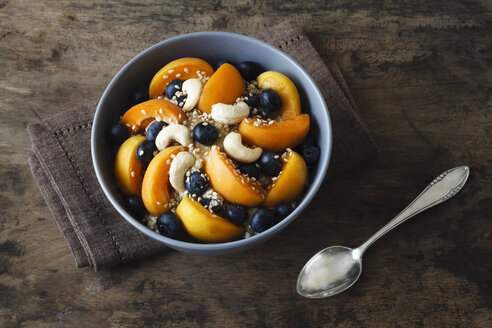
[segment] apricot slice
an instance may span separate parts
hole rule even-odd
[[[228,201],[246,206],[256,206],[264,200],[265,191],[258,182],[248,178],[241,174],[238,169],[235,168],[231,160],[227,158],[226,154],[221,152],[218,146],[213,146],[209,152],[208,156],[205,163],[205,171],[208,175],[211,186]]]
[[[136,158],[136,151],[139,144],[147,139],[141,135],[134,135],[127,139],[119,148],[115,158],[114,167],[115,177],[120,190],[127,195],[131,194],[140,195],[141,191],[142,181],[143,176],[142,171],[142,163]]]
[[[149,98],[156,98],[164,94],[167,84],[175,79],[186,80],[192,78],[197,78],[201,75],[211,77],[214,71],[210,64],[203,60],[198,58],[186,57],[172,61],[159,70],[152,79],[149,88]]]
[[[265,206],[273,206],[279,203],[293,201],[303,190],[306,184],[307,178],[307,167],[305,161],[298,153],[291,151],[289,153],[287,162],[283,165],[282,170],[276,181],[269,187],[267,196],[263,204]]]
[[[145,207],[150,214],[157,216],[170,210],[170,206],[169,203],[171,199],[169,192],[169,173],[170,165],[174,155],[185,149],[183,146],[174,146],[166,148],[154,157],[150,162],[143,178],[141,195]]]
[[[295,117],[295,118],[270,124],[262,120],[247,118],[242,121],[238,128],[238,131],[241,135],[245,143],[260,147],[264,150],[278,152],[276,151],[281,151],[289,147],[293,147],[301,143],[309,131],[310,119],[308,114],[302,114]]]
[[[182,123],[186,118],[186,114],[181,108],[167,100],[161,99],[152,99],[133,106],[133,107],[126,111],[121,119],[121,123],[127,127],[130,132],[136,133],[145,129],[149,123],[156,119],[168,123]]]
[[[202,92],[198,105],[199,110],[206,113],[210,113],[212,105],[217,103],[234,104],[237,98],[242,96],[245,92],[245,85],[241,75],[237,69],[232,64],[225,63],[217,69],[217,70],[210,78],[205,85]]]
[[[219,216],[210,212],[198,202],[186,197],[180,202],[176,210],[176,214],[181,220],[186,231],[193,237],[203,242],[216,243],[225,242],[237,239],[241,236],[244,231],[244,227],[236,225]]]
[[[301,114],[301,110],[300,97],[297,89],[293,82],[286,76],[278,72],[272,71],[267,71],[257,77],[258,84],[261,89],[272,89],[278,93],[282,101],[282,106],[279,111],[280,117],[285,120],[291,119]]]

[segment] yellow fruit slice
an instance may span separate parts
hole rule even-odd
[[[197,58],[186,57],[175,60],[169,63],[159,70],[154,76],[149,87],[149,98],[156,98],[164,94],[167,84],[175,79],[185,80],[192,78],[197,78],[201,75],[210,77],[214,72],[213,68],[204,60]]]
[[[284,202],[290,202],[300,195],[306,185],[307,177],[307,167],[305,161],[298,153],[291,151],[287,162],[283,165],[282,172],[274,183],[270,187],[265,200],[262,205],[268,207]]]
[[[186,231],[193,237],[201,241],[211,243],[217,243],[231,241],[239,238],[244,233],[244,227],[233,224],[225,219],[212,213],[203,207],[200,203],[185,196],[180,202],[176,210],[176,214],[181,220]]]
[[[279,111],[280,117],[285,120],[291,119],[301,114],[301,110],[300,97],[297,89],[293,82],[286,76],[278,72],[272,71],[267,71],[257,77],[258,84],[261,89],[271,89],[278,93],[282,101],[282,106]]]
[[[310,122],[309,114],[302,114],[291,119],[278,122],[277,121],[272,124],[268,124],[267,122],[249,118],[243,119],[237,130],[241,135],[244,142],[250,145],[260,147],[264,150],[278,152],[290,147],[291,148],[301,143],[309,132]]]
[[[207,113],[211,113],[211,106],[218,103],[231,104],[235,103],[236,99],[245,93],[245,85],[242,77],[238,70],[232,64],[225,63],[217,69],[217,70],[210,78],[207,82],[204,87],[198,103],[198,109],[203,112]]]
[[[247,206],[256,206],[264,200],[265,191],[258,182],[249,179],[239,173],[230,159],[228,159],[226,154],[222,153],[219,148],[220,147],[214,146],[209,152],[205,165],[205,171],[209,177],[210,183],[213,189],[223,196],[227,201]]]
[[[145,173],[142,184],[142,200],[148,212],[157,217],[171,209],[169,203],[171,199],[169,192],[169,171],[172,160],[172,155],[175,155],[186,148],[179,146],[172,146],[164,149],[151,160]]]
[[[167,100],[161,99],[151,99],[134,106],[125,112],[121,119],[121,123],[126,126],[131,133],[136,133],[145,129],[149,123],[156,119],[168,123],[182,123],[186,118],[186,114],[181,108]]]
[[[115,158],[114,167],[115,177],[120,190],[127,195],[131,194],[140,195],[142,183],[142,163],[136,158],[136,151],[139,144],[147,139],[141,135],[134,135],[126,140],[119,148]]]

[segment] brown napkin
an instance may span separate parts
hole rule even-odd
[[[163,251],[165,247],[139,232],[123,219],[107,200],[96,178],[91,159],[90,142],[91,129],[96,103],[92,103],[70,111],[64,112],[40,123],[29,126],[29,132],[32,142],[33,152],[28,160],[34,177],[46,202],[54,217],[79,267],[90,266],[95,270],[146,257]],[[329,109],[332,122],[334,144],[329,171],[330,175],[337,174],[352,167],[374,155],[377,150],[366,129],[356,114],[354,102],[339,70],[335,65],[326,66],[303,32],[289,22],[285,22],[257,37],[276,46],[300,63],[316,82],[323,94]]]

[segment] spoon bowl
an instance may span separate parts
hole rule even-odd
[[[332,246],[322,250],[316,254],[309,260],[301,271],[297,281],[297,292],[302,295],[308,298],[322,298],[340,293],[353,285],[360,276],[362,269],[361,255],[359,249],[353,249],[343,246]]]

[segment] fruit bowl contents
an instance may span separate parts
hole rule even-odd
[[[119,122],[114,123],[108,133],[109,141],[116,149],[114,173],[118,187],[124,196],[126,210],[151,229],[172,239],[217,243],[232,241],[264,232],[288,216],[299,201],[307,184],[309,173],[319,160],[320,150],[310,134],[310,116],[302,110],[299,93],[294,83],[283,72],[268,71],[256,62],[242,62],[236,65],[223,61],[215,69],[207,62],[198,58],[180,58],[167,64],[155,74],[145,94],[135,90],[135,105],[127,109]]]

